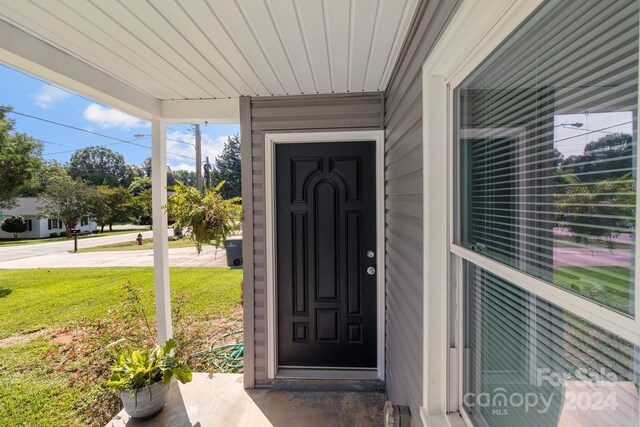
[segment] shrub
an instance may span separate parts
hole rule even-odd
[[[60,237],[67,237],[67,232],[65,231],[61,232],[59,234]]]
[[[59,233],[55,232],[51,232],[53,233],[50,233],[49,237],[51,238],[55,238],[59,237]]]
[[[26,220],[21,216],[7,216],[0,224],[0,229],[8,233],[13,233],[15,241],[18,239],[18,234],[24,232],[28,230],[28,225]]]

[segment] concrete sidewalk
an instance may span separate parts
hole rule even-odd
[[[90,267],[153,267],[153,250],[114,251],[75,253],[70,253],[68,251],[48,253],[41,255],[34,255],[17,259],[5,260],[0,260],[0,269],[59,268]],[[203,247],[202,253],[198,256],[195,247],[169,249],[169,267],[226,267],[226,255],[224,249],[216,249],[212,247]]]

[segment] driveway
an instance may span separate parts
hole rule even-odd
[[[127,267],[140,266],[144,267],[153,266],[153,250],[113,251],[78,253],[69,253],[73,248],[73,239],[67,241],[18,246],[0,247],[0,269],[27,268],[62,268],[85,267]],[[169,266],[200,267],[226,266],[226,257],[224,249],[219,249],[216,254],[215,248],[205,247],[199,257],[195,248],[175,248],[169,250]],[[78,244],[81,249],[134,240],[139,232],[132,233],[112,236],[88,238],[79,240]],[[148,230],[141,232],[144,238],[152,238],[152,231]]]

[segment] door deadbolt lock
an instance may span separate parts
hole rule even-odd
[[[370,258],[374,258],[375,254],[376,253],[372,250],[369,250],[367,253],[367,257]]]
[[[374,275],[376,271],[377,270],[373,267],[368,267],[367,269],[367,273],[370,275]]]

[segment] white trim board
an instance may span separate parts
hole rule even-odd
[[[542,0],[463,0],[423,65],[422,72],[423,133],[424,197],[423,213],[424,217],[424,287],[423,316],[424,320],[423,361],[423,393],[422,420],[425,425],[447,425],[448,394],[450,390],[448,371],[449,344],[447,326],[450,318],[447,286],[451,280],[449,246],[452,241],[453,194],[456,189],[450,179],[453,166],[452,131],[453,106],[450,100],[451,89],[465,77],[538,7]]]
[[[271,380],[276,379],[277,369],[277,350],[276,346],[277,320],[277,299],[275,289],[276,276],[275,259],[276,246],[275,229],[275,188],[274,153],[276,144],[363,141],[374,141],[376,158],[376,221],[377,241],[376,245],[377,311],[377,375],[380,380],[384,380],[385,346],[384,338],[385,314],[385,291],[384,208],[384,130],[378,130],[359,131],[316,132],[296,133],[265,133],[265,204],[266,228],[266,257],[267,283],[266,296],[267,326],[267,377]],[[322,370],[318,370],[318,378],[328,379],[326,375],[322,375]]]

